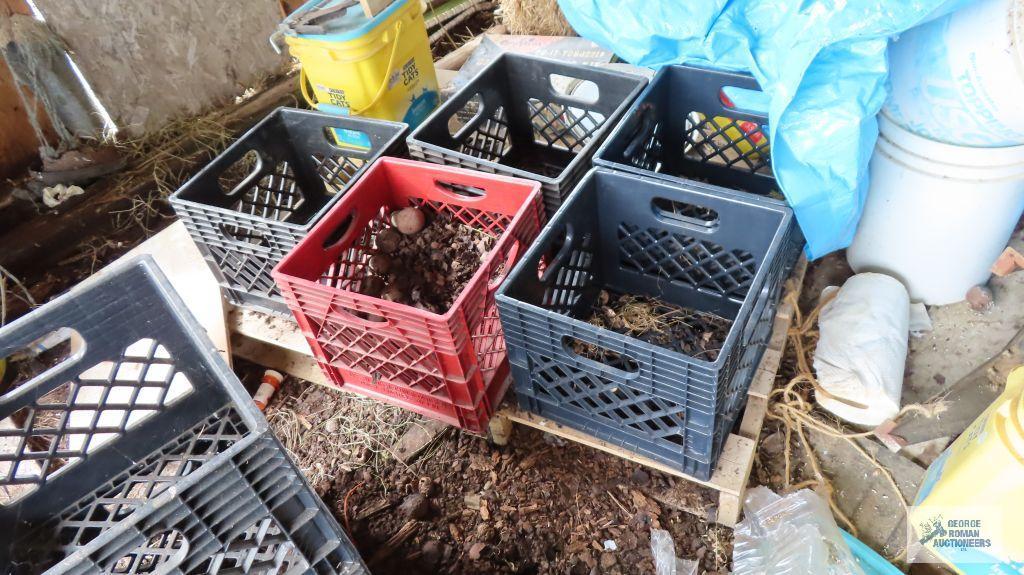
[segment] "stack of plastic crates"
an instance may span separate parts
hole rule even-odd
[[[700,479],[708,479],[746,397],[746,393],[772,331],[776,307],[785,277],[785,245],[795,223],[790,209],[780,203],[755,201],[750,195],[725,193],[698,183],[675,184],[597,168],[588,175],[513,270],[496,295],[521,408],[661,462]],[[716,359],[698,357],[595,326],[587,321],[602,290],[655,298],[697,311],[716,314],[733,322]]]
[[[594,156],[594,165],[678,183],[698,181],[719,189],[748,193],[762,197],[763,201],[784,203],[772,170],[767,111],[768,99],[750,74],[707,69],[683,65],[663,67],[625,114]],[[787,270],[792,268],[805,243],[798,226],[793,226],[793,233],[786,243]]]
[[[317,112],[280,108],[265,118],[181,187],[169,200],[184,223],[232,303],[287,315],[288,311],[271,276],[271,270],[343,195],[377,157],[404,149],[403,136],[407,127],[403,124],[363,118],[333,116]],[[343,143],[361,141],[360,147]]]
[[[42,372],[22,371],[12,359],[0,395],[0,523],[0,562],[3,573],[315,573],[319,574],[366,573],[358,553],[280,447],[250,398],[149,258],[139,258],[89,279],[56,300],[0,330],[0,358],[53,353]]]
[[[494,294],[510,269],[536,237],[543,219],[538,183],[420,162],[385,158],[378,161],[295,250],[273,272],[324,374],[336,385],[399,406],[472,432],[482,433],[507,388],[508,364]],[[494,237],[497,242],[448,310],[436,313],[361,293],[363,283],[369,276],[367,263],[376,250],[374,236],[387,226],[391,212],[410,206],[420,207],[430,219],[445,213],[457,222]]]
[[[535,180],[542,183],[545,207],[550,218],[589,168],[594,152],[647,82],[644,78],[588,66],[570,64],[507,52],[495,60],[448,100],[407,138],[411,157],[439,163]]]

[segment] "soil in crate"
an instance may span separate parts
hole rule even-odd
[[[668,303],[653,297],[627,295],[602,290],[592,308],[588,323],[699,359],[714,362],[717,358],[730,330],[732,321],[714,314],[702,312]],[[595,360],[614,364],[622,360],[617,353],[577,341],[575,352]]]
[[[497,242],[495,237],[455,220],[448,213],[433,214],[413,208],[407,208],[395,213],[392,225],[384,227],[375,233],[374,242],[376,252],[369,260],[368,270],[371,275],[362,282],[361,293],[437,313],[445,313],[452,305],[480,267],[484,259]],[[422,229],[403,234],[400,229],[410,232],[418,227],[395,219],[400,217],[417,218],[414,212],[422,213],[424,222]]]

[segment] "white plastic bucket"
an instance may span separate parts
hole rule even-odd
[[[1024,0],[981,0],[949,15],[905,32],[889,49],[892,92],[884,108],[886,114],[903,127],[934,140],[961,145],[988,147],[1006,147],[1024,143]]]
[[[940,305],[961,301],[970,287],[987,281],[990,267],[1004,248],[1024,210],[1024,146],[997,148],[972,148],[936,142],[907,131],[880,114],[880,134],[870,165],[870,182],[865,208],[856,235],[847,253],[849,263],[856,272],[874,271],[890,274],[904,283],[913,301]]]

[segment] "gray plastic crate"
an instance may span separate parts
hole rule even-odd
[[[709,479],[726,437],[745,401],[748,387],[770,337],[774,315],[786,273],[785,246],[794,230],[792,211],[780,203],[696,183],[675,184],[597,168],[588,174],[502,285],[496,296],[520,407],[644,455],[704,480]],[[585,320],[601,290],[656,297],[666,302],[732,319],[733,323],[717,359],[711,362],[592,325]],[[603,350],[605,361],[584,357],[572,351],[577,341]]]
[[[247,132],[171,196],[170,202],[217,277],[230,301],[238,305],[253,306],[282,315],[290,315],[270,274],[272,269],[306,234],[378,156],[403,152],[406,124],[364,118],[344,117],[297,109],[279,108]],[[340,146],[338,140],[366,142],[366,147]]]
[[[678,183],[696,181],[730,190],[765,196],[781,197],[772,169],[767,113],[738,106],[751,101],[766,106],[767,102],[754,78],[748,74],[680,65],[662,67],[599,148],[594,157],[594,165]],[[794,226],[786,251],[787,274],[798,259],[804,245],[804,238],[798,226]]]
[[[67,356],[26,381],[13,380],[12,366],[0,389],[0,524],[0,573],[181,573],[167,562],[221,557],[218,564],[206,563],[201,573],[217,573],[251,559],[270,560],[269,552],[279,553],[283,565],[310,565],[299,572],[334,573],[362,565],[337,525],[317,516],[316,499],[293,468],[285,469],[286,457],[271,435],[265,419],[148,255],[101,272],[39,309],[0,330],[0,357],[48,348],[69,350]],[[345,551],[346,558],[328,557],[339,569],[323,568],[325,540]],[[238,472],[249,482],[241,486]]]
[[[737,108],[728,95],[732,89],[733,98],[761,93],[756,80],[748,74],[707,69],[683,65],[662,67],[598,150],[594,158],[595,165],[673,181],[695,180],[730,189],[766,196],[778,190],[772,170],[767,113]]]
[[[423,122],[407,139],[410,156],[428,161],[535,180],[541,183],[547,212],[550,217],[589,168],[593,153],[646,83],[645,78],[603,69],[506,52],[490,64]]]

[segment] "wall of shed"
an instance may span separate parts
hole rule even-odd
[[[74,60],[119,128],[137,134],[157,129],[175,117],[197,113],[228,101],[264,76],[278,70],[286,59],[272,51],[268,38],[283,16],[279,0],[175,0],[171,2],[156,2],[152,0],[34,0],[50,25],[66,42],[72,51]]]

